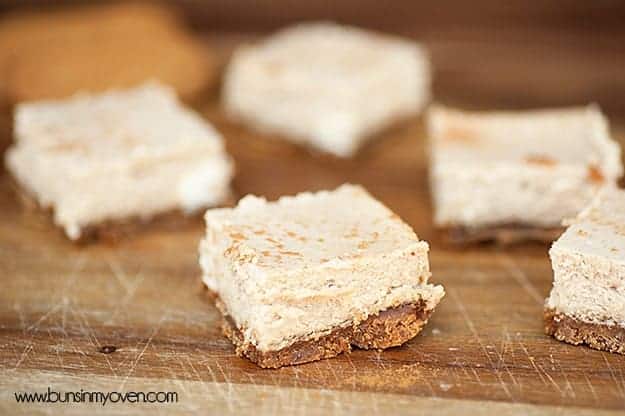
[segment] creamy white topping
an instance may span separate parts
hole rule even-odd
[[[552,227],[558,226],[563,218],[574,216],[591,200],[601,186],[615,183],[623,171],[618,144],[610,138],[606,120],[595,105],[582,108],[509,112],[496,112],[472,113],[437,107],[429,111],[428,118],[431,153],[431,184],[435,208],[435,223],[441,226],[456,226],[477,227],[511,223],[524,225]]]
[[[234,116],[260,129],[284,135],[294,141],[308,144],[320,150],[344,157],[351,156],[367,137],[396,120],[419,112],[428,100],[430,78],[428,60],[423,50],[413,42],[349,27],[328,23],[307,23],[294,26],[281,31],[258,45],[243,47],[236,50],[226,72],[223,99],[225,108]]]

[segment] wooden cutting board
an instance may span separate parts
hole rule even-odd
[[[204,229],[200,220],[175,232],[149,232],[115,245],[97,244],[79,248],[65,239],[52,225],[21,209],[4,174],[0,178],[0,412],[9,414],[62,412],[67,413],[191,413],[199,411],[222,414],[307,413],[317,414],[400,413],[542,414],[547,413],[585,414],[600,409],[620,415],[625,409],[625,357],[561,343],[543,334],[542,309],[553,279],[545,245],[529,244],[506,248],[489,245],[456,248],[445,245],[432,227],[422,122],[414,119],[380,136],[353,160],[338,160],[316,154],[269,137],[257,135],[224,120],[213,100],[202,106],[203,113],[226,135],[228,148],[237,163],[236,191],[240,195],[255,193],[272,199],[299,191],[332,188],[344,182],[361,183],[411,225],[421,237],[431,243],[432,282],[444,284],[447,294],[422,333],[404,346],[383,352],[357,350],[331,360],[267,371],[237,357],[219,329],[219,314],[200,286],[196,247]],[[177,404],[141,405],[24,405],[15,403],[14,392],[47,390],[65,391],[174,391],[179,395]]]

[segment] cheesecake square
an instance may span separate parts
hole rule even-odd
[[[233,169],[231,160],[225,152],[221,136],[197,114],[184,107],[170,88],[157,83],[147,83],[138,87],[92,95],[84,93],[62,100],[27,102],[17,106],[14,116],[14,143],[5,156],[7,169],[13,176],[20,191],[42,208],[51,211],[54,223],[63,229],[69,240],[82,240],[114,234],[112,230],[149,222],[154,219],[189,214],[223,203],[230,195],[229,184]]]
[[[223,92],[223,105],[231,116],[259,130],[280,135],[290,140],[339,157],[351,157],[367,139],[396,122],[419,113],[430,97],[430,64],[424,49],[416,43],[409,40],[327,22],[314,22],[296,25],[282,30],[258,44],[243,46],[236,50],[226,71]]]
[[[614,185],[623,172],[619,146],[610,136],[607,121],[595,104],[584,107],[519,111],[469,112],[439,106],[431,108],[427,115],[430,158],[430,180],[434,211],[434,222],[437,227],[447,230],[453,241],[497,240],[504,243],[527,239],[541,240],[551,242],[562,232],[561,220],[575,216],[589,203],[603,185]]]
[[[600,192],[590,205],[573,220],[565,232],[552,246],[550,254],[554,275],[553,287],[545,305],[545,332],[561,341],[576,345],[585,344],[592,348],[616,353],[625,354],[625,191],[612,188],[606,188]]]
[[[205,216],[207,232],[199,247],[202,280],[215,296],[217,305],[224,317],[223,330],[234,344],[238,355],[246,357],[261,367],[274,368],[329,358],[351,350],[352,346],[365,349],[383,349],[403,344],[419,333],[444,294],[444,287],[429,284],[428,244],[418,238],[410,227],[358,185],[344,185],[335,190],[283,197],[273,203],[252,195],[244,197],[235,208],[208,210]]]

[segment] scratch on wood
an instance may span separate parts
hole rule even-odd
[[[61,301],[53,305],[34,323],[29,326],[25,331],[30,332],[34,330],[38,330],[40,325],[50,316],[57,311],[62,308],[62,299]]]
[[[187,355],[185,355],[186,360],[189,366],[195,375],[197,381],[202,381],[202,379],[199,373],[193,365],[189,356]]]
[[[520,345],[528,359],[534,369],[543,383],[543,384],[548,385],[547,381],[542,374],[542,373],[535,362],[535,358],[529,354],[529,352],[526,347],[522,340],[518,341]]]
[[[384,361],[382,358],[382,351],[378,350],[376,350],[374,355],[376,364],[380,366],[381,368],[385,370],[386,368]]]
[[[585,379],[587,385],[592,395],[595,402],[596,403],[598,403],[598,397],[595,389],[592,382],[590,380],[585,372],[582,373]]]
[[[226,392],[225,388],[223,383],[220,383],[210,363],[205,363],[204,365],[208,370],[211,376],[212,380],[216,387],[217,392],[223,399],[227,404],[230,411],[232,410],[232,404],[230,400],[230,393]],[[219,362],[216,359],[215,363]]]
[[[69,302],[67,306],[79,325],[81,332],[87,339],[90,345],[97,349],[101,348],[101,344],[95,333],[91,327],[87,318],[82,310],[73,308]],[[107,355],[103,355],[104,359],[111,372],[114,377],[117,377],[117,373],[113,367],[111,362]]]
[[[519,384],[510,369],[507,365],[505,361],[505,355],[507,347],[506,342],[510,340],[509,334],[506,327],[503,328],[501,347],[501,353],[498,354],[499,356],[500,365],[506,372],[512,381],[514,385],[519,386]]]
[[[247,372],[245,373],[249,380],[252,385],[257,385],[256,381],[252,374]],[[295,375],[297,380],[299,381],[299,376],[298,371],[295,371]]]
[[[576,393],[572,384],[571,384],[567,374],[566,373],[562,368],[560,364],[555,360],[553,354],[550,353],[550,359],[552,363],[559,371],[563,377],[565,381],[565,393],[568,392],[572,398],[576,398]]]
[[[467,325],[480,346],[484,354],[489,361],[494,372],[503,390],[510,399],[514,401],[513,397],[505,382],[504,382],[502,378],[499,370],[495,363],[490,356],[490,355],[484,346],[480,337],[477,331],[473,322],[469,316],[464,305],[454,289],[449,289],[447,290],[453,299],[457,306]]]
[[[24,331],[22,332],[26,332],[26,320],[21,305],[16,302],[15,302],[13,306],[13,308],[17,313],[19,317],[20,321],[20,328]]]
[[[54,343],[56,339],[54,335],[52,333],[48,327],[47,333],[48,332],[49,339],[50,338],[53,345],[52,349],[54,350],[58,362],[59,368],[64,368],[64,361],[60,353],[64,351],[64,344],[62,340],[60,345],[54,345]]]
[[[558,392],[561,397],[566,397],[566,395],[555,381],[553,378],[543,366],[539,364],[537,364],[537,368],[539,368],[545,376]]]
[[[119,301],[108,319],[105,323],[109,325],[113,323],[121,310],[132,299],[143,282],[145,277],[143,273],[139,272],[134,279],[131,279],[126,272],[120,265],[118,261],[112,258],[108,258],[107,263],[113,275],[125,291],[123,298]]]
[[[357,374],[357,370],[356,367],[351,358],[351,353],[347,353],[346,355],[346,359],[347,361],[350,365],[352,369],[352,378],[351,376],[352,384],[352,389],[355,389],[356,387],[356,382],[355,375]]]
[[[334,379],[337,386],[340,385],[341,380],[339,378],[334,368],[334,364],[331,359],[326,361],[326,365],[330,370],[330,371],[332,374]]]
[[[219,360],[216,360],[215,363],[217,367],[217,368],[221,373],[228,390],[228,396],[230,400],[228,401],[232,402],[233,400],[233,396],[236,400],[236,394],[233,394],[233,386],[231,382],[229,377],[226,374],[223,368],[219,362]]]
[[[189,366],[195,375],[198,382],[200,382],[203,389],[207,397],[213,393],[209,387],[208,383],[205,382],[193,364],[189,356],[190,355],[185,355],[186,360]],[[228,396],[223,390],[220,382],[218,389],[220,394],[226,399],[231,399],[227,402],[233,401],[232,400],[233,395],[229,388]],[[214,380],[216,379],[210,368],[208,364],[205,364],[209,369]]]
[[[429,377],[423,377],[423,375],[421,371],[418,366],[414,367],[416,371],[419,378],[420,379],[424,381],[430,392],[431,396],[435,398],[438,397],[429,379]]]
[[[70,344],[73,351],[74,352],[80,354],[82,357],[82,359],[87,359],[92,360],[92,358],[86,355],[84,351],[77,346],[72,342]],[[85,369],[90,368],[83,362],[80,363],[80,368]]]
[[[129,378],[134,372],[138,363],[141,359],[157,333],[160,328],[160,326],[164,319],[164,315],[154,329],[147,341],[146,341],[144,346],[131,365],[131,367],[124,378],[120,385],[119,389],[123,391],[123,389]]]
[[[513,258],[506,254],[500,252],[499,256],[500,262],[504,264],[505,269],[512,275],[517,282],[536,302],[542,306],[544,303],[544,298],[537,289],[528,278],[527,276],[514,260]]]
[[[114,262],[113,258],[107,259],[107,263],[113,275],[125,290],[127,294],[132,291],[132,284],[129,280],[125,272],[116,259]]]
[[[132,300],[136,293],[138,289],[144,281],[144,275],[140,273],[130,286],[131,287],[126,289],[126,293],[123,298],[117,304],[115,308],[108,319],[106,320],[105,324],[110,325],[114,323],[121,310]]]
[[[480,377],[479,378],[479,374],[475,368],[471,367],[471,370],[474,376],[478,383],[478,385],[482,386],[484,385]]]
[[[14,367],[14,370],[17,370],[23,362],[28,354],[29,352],[33,350],[33,346],[30,344],[28,344],[25,348],[20,357],[16,363]]]
[[[607,357],[607,353],[603,352],[601,352],[602,357],[604,361],[606,364],[606,368],[607,368],[616,387],[620,397],[625,397],[625,395],[623,391],[623,387],[621,386],[611,365]]]
[[[61,322],[61,327],[64,334],[65,335],[67,335],[66,330],[67,311],[68,309],[69,303],[70,301],[68,297],[64,296],[63,299],[63,304]]]

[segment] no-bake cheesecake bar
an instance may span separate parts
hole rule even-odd
[[[382,349],[403,344],[420,332],[434,308],[444,295],[443,287],[429,284],[428,243],[419,240],[411,228],[359,186],[344,185],[335,190],[299,194],[272,202],[253,196],[244,197],[234,209],[210,209],[206,214],[207,233],[199,248],[203,282],[216,295],[217,305],[224,317],[223,330],[235,345],[237,354],[248,358],[260,366],[272,368],[329,358],[350,350],[352,346],[367,349]]]
[[[571,224],[566,231],[552,246],[550,254],[554,275],[553,287],[545,306],[545,328],[547,333],[562,341],[577,345],[584,344],[596,349],[625,354],[625,191],[607,187],[596,198]]]
[[[197,114],[183,107],[172,90],[158,83],[148,83],[132,89],[112,91],[98,95],[80,94],[64,100],[21,103],[15,110],[14,128],[15,142],[6,155],[6,165],[22,192],[37,202],[39,206],[52,211],[54,223],[63,228],[69,239],[80,240],[108,233],[112,227],[131,222],[146,222],[155,217],[170,213],[188,214],[223,203],[230,195],[229,186],[233,168],[219,134]]]
[[[305,23],[282,30],[261,43],[237,49],[227,69],[223,91],[223,103],[230,115],[260,130],[279,134],[291,140],[340,157],[351,157],[368,138],[396,121],[418,113],[428,101],[430,94],[430,72],[428,59],[423,49],[412,41],[331,23]]]
[[[430,177],[434,211],[434,222],[438,227],[448,230],[453,240],[463,241],[496,239],[505,243],[523,239],[532,239],[552,241],[562,232],[561,220],[575,216],[587,205],[602,186],[616,183],[623,171],[619,146],[610,136],[606,119],[595,104],[587,107],[509,112],[468,112],[434,106],[428,113],[428,127],[430,143]]]

